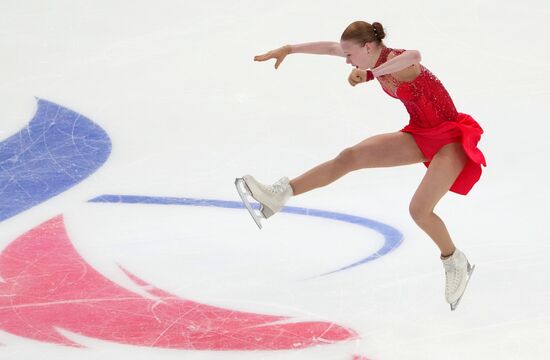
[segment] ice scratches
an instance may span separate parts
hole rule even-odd
[[[33,118],[26,127],[16,134],[0,142],[0,222],[45,201],[77,184],[95,172],[107,159],[111,151],[111,142],[105,131],[85,117],[69,109],[42,99],[37,99],[37,109]]]
[[[0,283],[0,330],[16,335],[40,341],[69,346],[82,346],[65,337],[64,333],[73,333],[86,337],[129,345],[181,349],[208,350],[277,350],[302,348],[351,340],[357,337],[355,332],[332,322],[314,321],[298,321],[289,317],[242,312],[208,305],[181,298],[154,287],[122,268],[131,281],[155,298],[144,297],[118,285],[96,271],[80,257],[72,245],[66,232],[62,215],[58,216],[28,232],[9,244],[0,255],[0,275],[5,279],[5,283]]]

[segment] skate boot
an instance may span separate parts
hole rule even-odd
[[[459,249],[455,249],[455,251],[449,258],[441,258],[445,271],[446,281],[445,294],[447,302],[450,304],[452,312],[456,309],[461,299],[468,284],[470,278],[476,266],[471,266],[466,257]]]
[[[264,185],[260,183],[253,177],[249,175],[246,175],[241,178],[237,178],[235,182],[236,187],[243,202],[258,226],[261,230],[261,217],[266,218],[266,219],[270,217],[280,210],[291,196],[294,194],[288,178],[284,177],[272,185]],[[255,213],[252,206],[245,195],[249,195],[257,201],[260,205],[259,210],[262,217]]]

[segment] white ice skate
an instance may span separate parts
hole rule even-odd
[[[272,185],[264,185],[260,183],[250,175],[246,175],[235,180],[235,185],[244,205],[260,229],[262,228],[261,219],[262,217],[266,219],[272,216],[282,208],[286,202],[293,194],[288,178],[284,177]],[[260,204],[259,208],[260,214],[256,213],[253,206],[248,199],[249,195]]]
[[[445,269],[446,283],[445,294],[447,302],[449,303],[452,311],[456,309],[465,291],[471,276],[475,268],[475,265],[471,266],[465,255],[458,249],[456,249],[452,256],[442,260]]]

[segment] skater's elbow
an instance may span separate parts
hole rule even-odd
[[[411,59],[414,63],[420,63],[422,59],[421,53],[417,50],[407,50],[407,54],[408,52]]]

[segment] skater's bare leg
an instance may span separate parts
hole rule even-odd
[[[426,173],[421,183],[415,193],[410,204],[410,213],[415,222],[428,234],[440,249],[442,256],[449,256],[454,252],[455,246],[443,221],[433,212],[435,207],[439,201],[448,191],[462,170],[467,160],[467,158],[460,143],[452,143],[445,146],[434,156]]]
[[[365,168],[387,167],[412,164],[425,161],[424,157],[410,134],[402,132],[396,132],[371,137],[352,147],[348,148],[343,151],[335,158],[317,166],[300,176],[290,181],[295,196],[329,184],[352,171]]]

